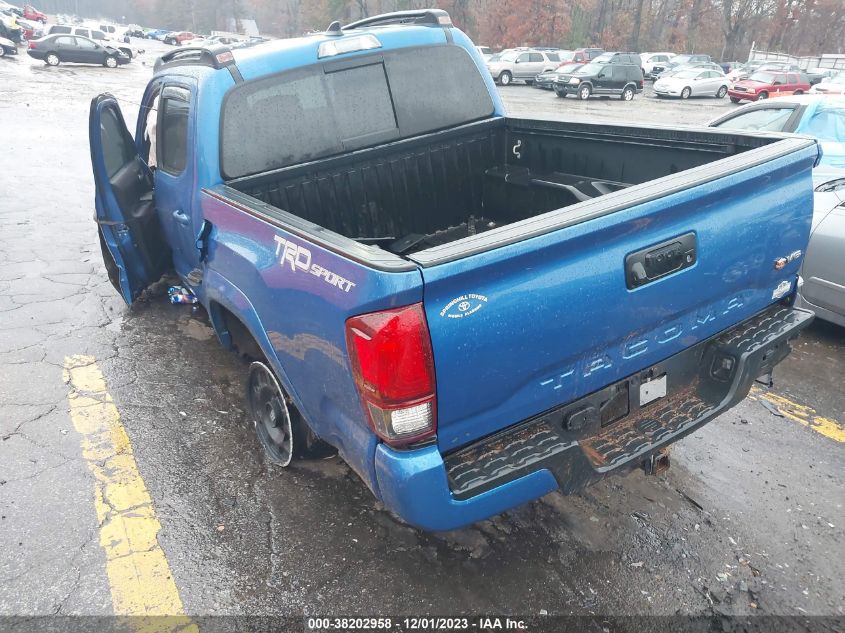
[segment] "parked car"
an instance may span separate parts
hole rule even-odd
[[[151,30],[146,32],[146,37],[149,39],[153,39],[163,41],[164,37],[171,32],[167,30],[163,29],[157,29]]]
[[[815,187],[811,236],[801,270],[804,283],[799,292],[798,305],[812,309],[818,317],[845,327],[845,98],[839,96],[803,95],[745,105],[712,121],[710,126],[733,131],[772,132],[796,132],[817,138],[823,149],[822,159],[812,172]]]
[[[4,14],[0,14],[0,37],[10,40],[18,44],[22,44],[25,40],[23,33],[23,29],[17,24],[17,19]]]
[[[112,68],[129,63],[130,58],[118,49],[112,46],[98,43],[91,39],[79,36],[63,35],[50,35],[37,40],[33,40],[28,43],[27,53],[35,59],[42,60],[48,65],[55,66],[66,62],[92,64],[97,64]]]
[[[0,12],[4,12],[15,15],[17,17],[23,17],[23,9],[17,6],[4,1],[5,0],[0,0]]]
[[[145,38],[146,36],[145,30],[139,25],[135,24],[132,24],[127,27],[126,31],[126,35],[130,37],[141,38]]]
[[[557,69],[539,74],[535,77],[534,84],[535,87],[549,90],[553,90],[556,81],[564,79],[568,80],[572,73],[584,65],[576,62],[572,62],[560,65]]]
[[[24,38],[28,40],[32,39],[36,39],[44,36],[44,32],[43,25],[39,22],[34,22],[23,19],[18,19],[17,24],[21,29]]]
[[[178,32],[171,32],[164,36],[163,40],[165,44],[176,45],[181,45],[190,40],[197,38],[199,36],[187,31],[180,31]]]
[[[689,69],[673,73],[667,77],[662,77],[656,80],[653,86],[654,91],[658,97],[678,97],[682,99],[687,99],[692,96],[707,96],[719,98],[724,98],[728,92],[729,83],[724,73],[719,70],[705,69]]]
[[[555,81],[554,88],[556,93],[560,98],[572,94],[585,101],[592,96],[619,96],[622,100],[631,101],[635,95],[643,92],[643,77],[640,64],[606,63],[598,63],[594,60],[573,72],[566,81],[561,80]]]
[[[759,376],[766,375],[790,352],[790,342],[811,322],[813,314],[793,307],[800,256],[777,268],[771,263],[806,247],[810,229],[811,167],[820,153],[814,139],[677,128],[669,129],[508,117],[473,45],[442,10],[423,10],[368,17],[341,30],[220,53],[172,51],[139,97],[139,131],[158,97],[156,174],[144,165],[146,147],[129,133],[115,97],[105,93],[92,99],[88,124],[96,225],[108,278],[128,304],[171,268],[207,311],[219,342],[253,360],[245,374],[248,417],[269,460],[281,467],[329,442],[386,507],[409,523],[430,530],[451,530],[554,492],[574,493],[591,482],[641,465],[652,473],[666,461],[664,449],[741,402]],[[201,458],[186,444],[187,460]]]
[[[592,59],[591,62],[594,63],[604,64],[611,63],[632,64],[642,68],[642,61],[639,54],[635,53],[617,52],[603,52]]]
[[[815,84],[810,90],[810,94],[833,95],[845,95],[845,71],[843,71],[826,81]]]
[[[839,74],[844,71],[840,69],[824,68],[813,67],[805,71],[811,84],[814,85],[826,82],[835,77]]]
[[[569,53],[568,55],[560,54],[560,59],[561,63],[568,63],[577,62],[583,64],[588,62],[604,52],[604,49],[598,48],[581,48],[571,51],[564,51]]]
[[[43,13],[34,8],[32,5],[24,5],[23,10],[23,18],[40,22],[46,24],[47,20],[47,16]]]
[[[7,55],[16,55],[18,52],[17,44],[11,40],[0,36],[0,57],[3,57]]]
[[[67,34],[83,37],[118,49],[131,60],[139,55],[144,53],[144,49],[136,47],[121,41],[115,41],[108,37],[108,35],[102,31],[83,26],[61,25],[51,25],[48,30],[48,35]]]
[[[664,71],[668,64],[675,55],[674,53],[664,52],[660,53],[645,53],[641,54],[643,74],[645,78],[652,78]]]
[[[122,41],[125,43],[129,43],[130,39],[127,27],[105,23],[98,25],[100,31],[106,34],[107,39],[118,41]]]
[[[703,62],[699,61],[684,65],[673,67],[665,70],[657,75],[655,79],[667,78],[679,72],[690,70],[712,70],[724,74],[721,68],[721,66],[713,62]]]
[[[785,73],[759,70],[746,80],[739,81],[732,86],[728,92],[730,99],[733,103],[738,103],[743,100],[753,101],[762,100],[772,97],[786,96],[794,94],[798,95],[808,92],[810,88],[809,80],[802,73],[792,72]]]
[[[673,57],[665,66],[663,73],[684,66],[697,63],[712,62],[711,56],[704,54],[680,54]]]
[[[537,74],[552,70],[559,65],[560,58],[556,52],[533,50],[516,49],[503,53],[496,61],[491,60],[487,62],[487,67],[494,81],[504,86],[511,84],[513,80],[521,80],[530,85],[533,81]]]

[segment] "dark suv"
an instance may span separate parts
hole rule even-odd
[[[591,96],[618,96],[622,99],[628,101],[632,100],[635,94],[643,92],[643,76],[640,64],[611,63],[597,63],[597,59],[583,66],[571,75],[556,82],[554,88],[557,95],[562,98],[572,93],[584,101]]]

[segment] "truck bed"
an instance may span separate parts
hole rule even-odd
[[[775,142],[777,137],[756,137],[712,131],[640,128],[591,124],[498,118],[245,178],[231,180],[225,184],[274,207],[356,241],[377,246],[403,256],[594,199],[610,193],[727,158]]]

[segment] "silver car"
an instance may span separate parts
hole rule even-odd
[[[652,86],[658,97],[678,97],[682,99],[686,99],[692,96],[707,96],[719,98],[724,98],[728,91],[729,81],[723,72],[710,69],[687,69],[673,73],[669,76],[658,78]]]
[[[488,70],[495,81],[499,84],[505,86],[510,84],[515,80],[521,80],[530,85],[538,74],[552,70],[560,64],[560,56],[556,51],[515,49],[504,52],[496,58],[491,58],[487,63]]]

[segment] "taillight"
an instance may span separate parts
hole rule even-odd
[[[28,49],[36,49],[36,42],[31,40],[28,43]]]
[[[370,313],[349,318],[346,322],[346,340],[355,381],[374,432],[387,443],[393,446],[400,446],[433,436],[436,431],[436,402],[434,364],[429,332],[422,304],[418,303],[406,307]]]

